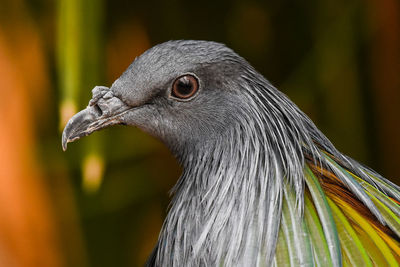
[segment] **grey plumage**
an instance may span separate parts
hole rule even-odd
[[[185,137],[179,136],[177,140],[166,140],[167,144],[180,160],[184,168],[184,172],[174,190],[175,196],[160,236],[160,240],[154,255],[156,265],[165,266],[216,266],[221,259],[227,266],[240,265],[255,266],[263,258],[267,263],[272,259],[280,222],[280,213],[282,202],[284,177],[286,176],[295,189],[299,211],[303,206],[302,200],[303,188],[303,153],[301,143],[307,144],[310,149],[317,150],[310,137],[303,134],[312,123],[281,93],[274,88],[243,59],[221,44],[205,42],[169,42],[148,52],[151,56],[163,54],[159,51],[165,50],[169,55],[171,46],[186,57],[182,60],[186,65],[189,60],[191,68],[189,71],[200,75],[201,79],[206,77],[203,89],[211,92],[203,93],[208,102],[197,109],[191,105],[195,113],[185,115],[179,130],[183,131]],[[179,64],[179,60],[175,58],[167,62]],[[165,61],[164,59],[156,58],[154,64]],[[194,140],[185,140],[187,136],[191,136]],[[142,58],[147,61],[147,53]],[[316,129],[314,134],[320,135]],[[222,110],[216,110],[219,105]],[[218,90],[223,92],[212,92]]]
[[[185,170],[172,191],[174,195],[170,209],[161,231],[158,242],[148,262],[149,266],[270,266],[274,259],[276,246],[281,224],[282,209],[285,204],[291,213],[292,229],[298,230],[294,253],[301,264],[312,265],[312,248],[307,232],[301,232],[304,226],[302,222],[304,203],[304,168],[306,160],[332,170],[384,225],[385,220],[361,186],[343,174],[336,163],[327,159],[326,152],[361,178],[374,184],[367,172],[371,172],[353,160],[339,153],[326,137],[318,130],[310,119],[282,93],[275,88],[244,59],[222,44],[203,41],[170,41],[154,47],[136,59],[120,78],[109,88],[97,88],[94,93],[94,100],[79,119],[84,125],[95,116],[101,116],[111,110],[113,115],[105,125],[122,123],[137,126],[162,140],[171,150]],[[169,98],[171,84],[176,77],[187,73],[195,75],[199,81],[199,92],[191,101],[177,101]],[[103,127],[103,121],[76,132],[72,126],[78,119],[74,119],[67,126],[63,136],[63,145]],[[342,262],[337,237],[330,235],[330,230],[324,228],[329,246],[330,257],[334,266],[340,266]],[[398,197],[397,190],[377,184],[386,193]]]

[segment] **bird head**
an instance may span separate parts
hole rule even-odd
[[[240,86],[243,70],[252,68],[246,61],[224,45],[219,43],[204,41],[170,41],[151,48],[135,59],[125,72],[110,87],[96,86],[93,90],[93,96],[86,109],[82,110],[71,118],[65,128],[61,139],[64,151],[69,143],[106,127],[117,124],[136,126],[164,141],[173,152],[181,151],[183,147],[192,147],[206,142],[215,138],[236,121],[235,115],[243,111],[243,96]]]

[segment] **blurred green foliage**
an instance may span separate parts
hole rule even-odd
[[[100,0],[96,1],[60,0],[55,3],[49,0],[19,1],[5,0],[1,13],[0,41],[12,45],[16,42],[31,42],[32,35],[24,34],[25,22],[40,38],[41,61],[30,61],[30,68],[43,68],[48,83],[43,90],[47,100],[32,97],[41,107],[34,112],[35,154],[44,178],[46,191],[50,199],[63,250],[60,257],[66,266],[142,266],[156,241],[170,199],[167,193],[179,177],[180,168],[164,146],[160,142],[133,128],[119,126],[102,131],[71,145],[66,153],[61,153],[60,128],[72,114],[86,105],[91,96],[91,89],[97,85],[110,85],[138,55],[153,45],[172,39],[207,39],[225,43],[246,59],[306,112],[340,150],[377,170],[399,184],[398,165],[400,158],[400,125],[398,117],[400,113],[400,5],[396,0],[308,1],[203,1],[156,1]],[[94,155],[98,160],[85,165],[85,159]],[[97,179],[93,188],[84,179]],[[21,73],[27,70],[17,66],[15,70]],[[81,169],[90,168],[87,173]],[[3,35],[14,36],[7,39]]]

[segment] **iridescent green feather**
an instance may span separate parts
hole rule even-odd
[[[351,266],[373,266],[371,261],[365,249],[357,235],[357,234],[345,216],[333,201],[327,198],[329,204],[332,210],[333,216],[336,224],[339,237],[342,248],[342,252],[345,253],[348,260]]]
[[[309,194],[305,194],[305,209],[304,216],[310,236],[312,244],[313,250],[314,259],[317,266],[333,266],[332,260],[330,256],[329,250],[320,220],[313,204],[310,198]]]
[[[296,208],[296,201],[294,193],[292,188],[287,184],[285,184],[284,189],[284,197],[282,213],[282,228],[286,241],[288,249],[290,262],[291,266],[313,266],[313,259],[310,239],[309,237],[309,233],[304,230],[306,230],[304,221]]]
[[[277,243],[276,252],[274,260],[274,266],[285,267],[291,266],[290,265],[290,260],[287,243],[286,242],[286,237],[284,233],[283,232],[282,227],[279,232],[279,234]]]
[[[322,226],[329,250],[331,259],[333,266],[342,266],[342,262],[341,251],[340,245],[335,223],[333,219],[332,212],[328,204],[324,193],[320,185],[318,180],[307,165],[305,167],[305,178],[307,186],[310,192],[311,196],[319,217]]]

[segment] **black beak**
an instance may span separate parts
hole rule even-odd
[[[62,145],[64,152],[67,148],[67,144],[75,141],[94,132],[112,125],[123,123],[122,114],[131,108],[131,107],[122,102],[121,100],[113,95],[109,88],[105,87],[97,86],[93,89],[93,97],[89,103],[89,105],[86,109],[82,110],[73,116],[68,122],[64,129],[62,136]]]

